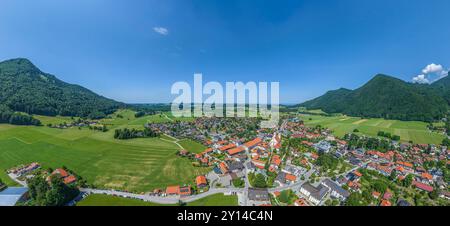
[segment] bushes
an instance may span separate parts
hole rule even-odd
[[[378,136],[383,137],[394,140],[395,141],[399,141],[401,137],[397,135],[393,135],[390,133],[382,131],[379,131],[377,135]]]
[[[50,182],[47,182],[45,178],[41,175],[33,178],[28,181],[29,189],[29,193],[31,200],[31,205],[40,206],[62,206],[75,198],[79,194],[79,190],[77,188],[64,184],[61,177],[54,175],[50,177]]]
[[[251,185],[256,188],[265,188],[267,187],[267,183],[265,178],[264,175],[258,173],[258,174],[251,173],[248,177]]]
[[[123,128],[125,129],[116,129],[115,131],[114,138],[117,139],[127,139],[140,138],[151,137],[155,137],[159,136],[159,134],[148,128],[146,128],[143,130],[137,130],[133,128],[134,129]]]
[[[239,178],[232,180],[233,186],[236,188],[244,188],[245,186],[245,181],[243,179]]]

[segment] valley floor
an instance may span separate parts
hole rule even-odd
[[[115,114],[122,114],[121,118],[114,117],[107,120],[109,131],[103,132],[90,130],[86,128],[80,129],[76,128],[62,129],[50,128],[46,126],[37,127],[31,126],[16,126],[0,124],[0,178],[9,185],[16,185],[6,174],[5,170],[18,165],[34,162],[39,162],[46,168],[50,167],[54,169],[60,167],[65,166],[74,171],[98,188],[108,188],[140,193],[157,188],[164,188],[169,185],[175,185],[193,182],[196,176],[204,174],[211,170],[207,168],[194,167],[188,159],[176,157],[176,153],[181,149],[174,141],[162,138],[145,138],[129,140],[113,140],[114,129],[123,127],[132,128],[143,128],[143,124],[148,121],[164,121],[169,119],[157,115],[134,118],[134,113],[125,110]],[[183,141],[191,147],[198,149],[200,144],[196,144],[191,141]]]
[[[376,137],[379,131],[388,132],[394,135],[398,135],[401,137],[401,141],[406,142],[412,141],[419,144],[440,144],[445,137],[445,135],[439,133],[428,131],[426,122],[410,121],[388,120],[375,118],[367,119],[362,119],[358,117],[338,116],[330,116],[310,115],[302,114],[301,117],[304,121],[306,125],[311,126],[320,125],[328,128],[334,131],[335,135],[342,137],[346,134],[352,132],[356,129],[362,134]]]

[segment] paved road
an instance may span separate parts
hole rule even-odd
[[[143,195],[125,192],[109,190],[102,190],[96,189],[82,188],[81,191],[90,194],[101,194],[119,196],[129,198],[139,199],[145,201],[160,204],[177,204],[181,201],[187,203],[195,201],[215,194],[226,193],[240,193],[244,192],[244,189],[226,188],[216,189],[212,189],[207,192],[197,195],[190,196],[182,198],[178,196],[169,196],[165,197],[157,196]]]

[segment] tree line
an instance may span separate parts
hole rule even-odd
[[[122,129],[116,129],[114,134],[114,138],[123,140],[137,138],[157,137],[160,135],[160,134],[156,132],[151,129],[146,127],[144,130],[130,129],[126,128]]]
[[[15,125],[33,125],[40,126],[41,122],[37,119],[36,119],[29,115],[24,113],[16,112],[13,111],[6,106],[4,105],[0,105],[0,123],[7,123]]]
[[[29,193],[31,201],[27,204],[35,206],[62,206],[66,204],[75,198],[79,194],[79,190],[73,185],[67,185],[63,183],[63,180],[60,176],[56,175],[49,176],[50,180],[48,182],[42,175],[38,175],[28,180]]]

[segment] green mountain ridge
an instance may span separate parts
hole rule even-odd
[[[59,115],[66,116],[74,116],[94,118],[100,118],[120,108],[125,106],[125,104],[103,97],[81,86],[67,83],[60,80],[53,75],[41,71],[32,63],[28,60],[23,58],[19,58],[0,62],[0,109],[4,112],[9,109],[12,111],[51,116]]]
[[[382,118],[390,119],[428,121],[438,120],[446,116],[450,101],[450,79],[444,78],[430,85],[426,84],[413,84],[388,75],[378,74],[363,86],[355,90],[341,89],[328,92],[324,95],[298,105],[310,109],[320,109],[328,113],[341,113],[352,116]]]

